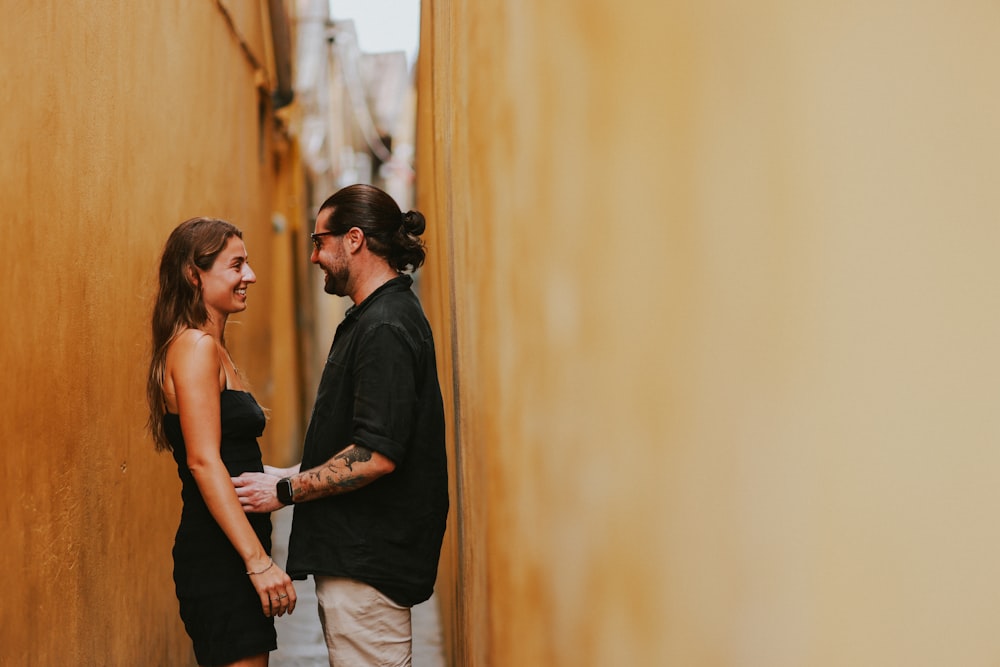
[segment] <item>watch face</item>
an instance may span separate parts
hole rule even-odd
[[[286,505],[292,504],[292,487],[290,479],[285,478],[279,481],[276,488],[276,494],[279,501]]]

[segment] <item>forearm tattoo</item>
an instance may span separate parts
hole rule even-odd
[[[304,500],[315,494],[319,497],[331,493],[337,494],[353,490],[362,487],[371,481],[372,477],[359,472],[355,477],[353,464],[371,461],[373,452],[368,448],[356,445],[334,456],[330,461],[306,475],[308,491],[304,490]]]
[[[349,470],[353,471],[352,464],[360,462],[367,462],[371,460],[372,456],[372,450],[362,446],[355,445],[354,448],[342,452],[334,457],[334,460],[343,460]]]

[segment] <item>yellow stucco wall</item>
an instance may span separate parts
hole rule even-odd
[[[992,512],[1000,503],[1000,410],[1000,278],[996,258],[1000,240],[1000,12],[994,2],[916,3],[876,0],[861,3],[616,1],[424,0],[420,74],[418,205],[429,214],[431,254],[422,282],[438,340],[453,425],[454,503],[440,589],[453,664],[474,667],[536,665],[985,665],[999,662],[1000,537]]]
[[[269,45],[266,2],[224,3],[195,0],[105,4],[43,1],[6,4],[0,26],[0,79],[5,105],[0,132],[5,157],[0,162],[0,251],[5,259],[0,301],[5,325],[0,346],[0,437],[6,494],[2,522],[6,543],[0,551],[6,602],[0,606],[0,663],[15,665],[193,665],[193,655],[179,619],[172,585],[170,551],[180,508],[177,474],[170,455],[156,455],[145,431],[144,378],[148,355],[148,325],[157,261],[168,232],[179,222],[196,214],[223,217],[242,227],[259,284],[251,289],[249,312],[229,327],[230,347],[265,405],[294,378],[274,372],[270,345],[275,324],[273,271],[281,268],[280,244],[271,244],[273,211],[294,212],[294,191],[274,154],[273,115],[257,88],[270,78],[254,71],[249,53],[266,68]],[[263,440],[267,456],[275,454],[277,446],[269,434]],[[278,433],[295,431],[285,416]],[[231,7],[231,25],[222,9]]]

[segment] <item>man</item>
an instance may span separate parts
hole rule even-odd
[[[423,264],[425,249],[419,238],[425,227],[424,216],[415,210],[403,214],[389,195],[369,185],[353,185],[336,192],[319,209],[310,260],[324,271],[326,293],[350,297],[353,304],[338,327],[323,373],[305,440],[301,465],[285,470],[265,466],[265,473],[246,473],[233,481],[246,512],[271,511],[287,504],[295,504],[286,571],[294,579],[314,578],[331,665],[410,665],[411,655],[410,607],[430,597],[436,576],[448,505],[444,418],[431,330],[406,274]]]

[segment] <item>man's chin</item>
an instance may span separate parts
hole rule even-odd
[[[325,274],[324,283],[324,291],[328,294],[336,296],[345,296],[337,288],[336,282],[332,280],[329,274]]]

